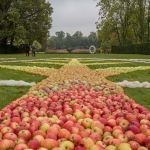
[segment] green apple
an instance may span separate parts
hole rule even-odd
[[[73,143],[70,141],[63,141],[62,143],[61,141],[60,148],[63,150],[73,150],[74,148],[74,143]]]
[[[117,147],[113,145],[110,145],[106,147],[106,150],[117,150]]]
[[[122,143],[118,145],[118,150],[132,150],[132,149],[130,145],[131,144],[126,143]]]
[[[40,130],[41,130],[45,132],[47,132],[50,127],[51,126],[47,123],[43,123],[40,128]]]
[[[84,113],[82,111],[78,110],[76,110],[74,114],[74,116],[78,119],[83,119],[84,117]]]

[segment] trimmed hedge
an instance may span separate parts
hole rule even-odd
[[[115,54],[141,54],[150,55],[150,43],[145,43],[143,44],[135,44],[131,45],[119,46],[112,46],[112,48],[111,52]]]
[[[0,45],[0,54],[7,54],[20,53],[24,53],[26,49],[25,47],[27,47],[23,45],[23,46],[18,47],[10,45]]]

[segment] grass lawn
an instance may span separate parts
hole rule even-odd
[[[150,55],[146,55],[130,54],[37,54],[35,58],[34,58],[30,56],[31,57],[26,57],[25,54],[0,54],[0,58],[10,58],[25,59],[37,59],[52,58],[99,58],[114,59],[124,59],[122,58],[126,59],[124,58],[129,59],[150,59]]]
[[[86,65],[91,69],[98,69],[103,68],[116,67],[132,67],[145,66],[149,66],[150,64],[140,63],[134,63],[130,62],[132,63],[125,63],[119,64],[121,63],[117,64],[98,64],[94,65],[90,64],[92,65]]]
[[[132,88],[134,89],[128,88],[124,88],[125,92],[127,95],[135,100],[136,100],[136,102],[146,107],[150,110],[150,87],[149,89],[141,88]]]
[[[0,109],[7,105],[8,104],[12,101],[20,97],[26,93],[29,89],[30,87],[26,86],[28,87],[18,87],[14,86],[16,87],[11,86],[13,87],[7,86],[0,86]],[[18,80],[22,80],[28,82],[38,82],[46,78],[47,77],[32,74],[23,72],[21,71],[17,71],[13,70],[5,69],[0,68],[0,80],[11,80],[9,79]]]
[[[150,88],[146,89],[147,88],[124,88],[125,92],[127,95],[135,100],[136,100],[136,102],[148,108],[149,110],[150,108]],[[114,82],[117,82],[125,80],[134,81],[138,81],[142,82],[146,81],[150,82],[150,70],[147,70],[143,71],[138,71],[127,73],[123,73],[117,76],[113,76],[106,78]]]
[[[150,82],[150,70],[146,70],[142,71],[136,71],[128,73],[123,73],[119,75],[115,76],[108,77],[107,79],[112,81],[115,82],[119,82],[125,80],[134,81],[138,81],[142,82],[146,81]]]
[[[21,87],[15,87],[11,86],[13,87],[7,86],[9,87],[5,86],[0,86],[0,109],[4,107],[10,103],[14,100],[15,100],[23,95],[28,91],[30,87],[23,87],[25,86]]]
[[[62,67],[64,64],[54,64],[56,63],[52,64],[40,63],[32,63],[28,62],[30,63],[18,62],[8,62],[6,63],[0,63],[0,65],[9,65],[14,66],[12,65],[17,66],[29,66],[33,67],[34,66],[41,67],[45,67],[58,69]]]

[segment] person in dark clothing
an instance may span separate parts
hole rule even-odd
[[[26,56],[29,56],[30,54],[30,46],[26,45],[25,49],[26,51]]]

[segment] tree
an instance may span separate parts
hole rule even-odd
[[[33,0],[1,0],[0,3],[1,10],[2,14],[0,17],[2,18],[0,22],[0,43],[6,45],[9,40],[12,45],[25,44],[31,45],[32,44],[34,40],[36,40],[43,44],[45,43],[49,35],[49,30],[51,27],[52,20],[51,17],[52,11],[53,13],[52,8],[49,2],[47,2],[44,0],[37,0],[39,1]]]
[[[101,39],[101,41],[106,43],[106,41],[112,45],[124,45],[132,43],[142,43],[146,40],[145,35],[147,29],[146,25],[147,25],[146,21],[147,16],[147,12],[146,9],[148,5],[147,0],[99,0],[98,4],[97,5],[99,8],[99,13],[100,19],[97,24],[97,26]]]
[[[55,37],[56,43],[56,49],[63,49],[64,47],[64,43],[65,33],[63,31],[60,31],[55,33],[56,35],[56,39]]]
[[[68,33],[65,34],[63,31],[58,31],[60,32],[56,32],[56,36],[53,36],[49,38],[48,42],[48,46],[49,48],[58,49],[64,49],[64,48],[70,51],[74,49],[81,48],[86,49],[90,47],[91,45],[95,45],[96,47],[100,46],[98,44],[98,39],[96,33],[92,32],[91,32],[89,36],[83,36],[82,32],[78,31],[77,31],[72,35]]]

